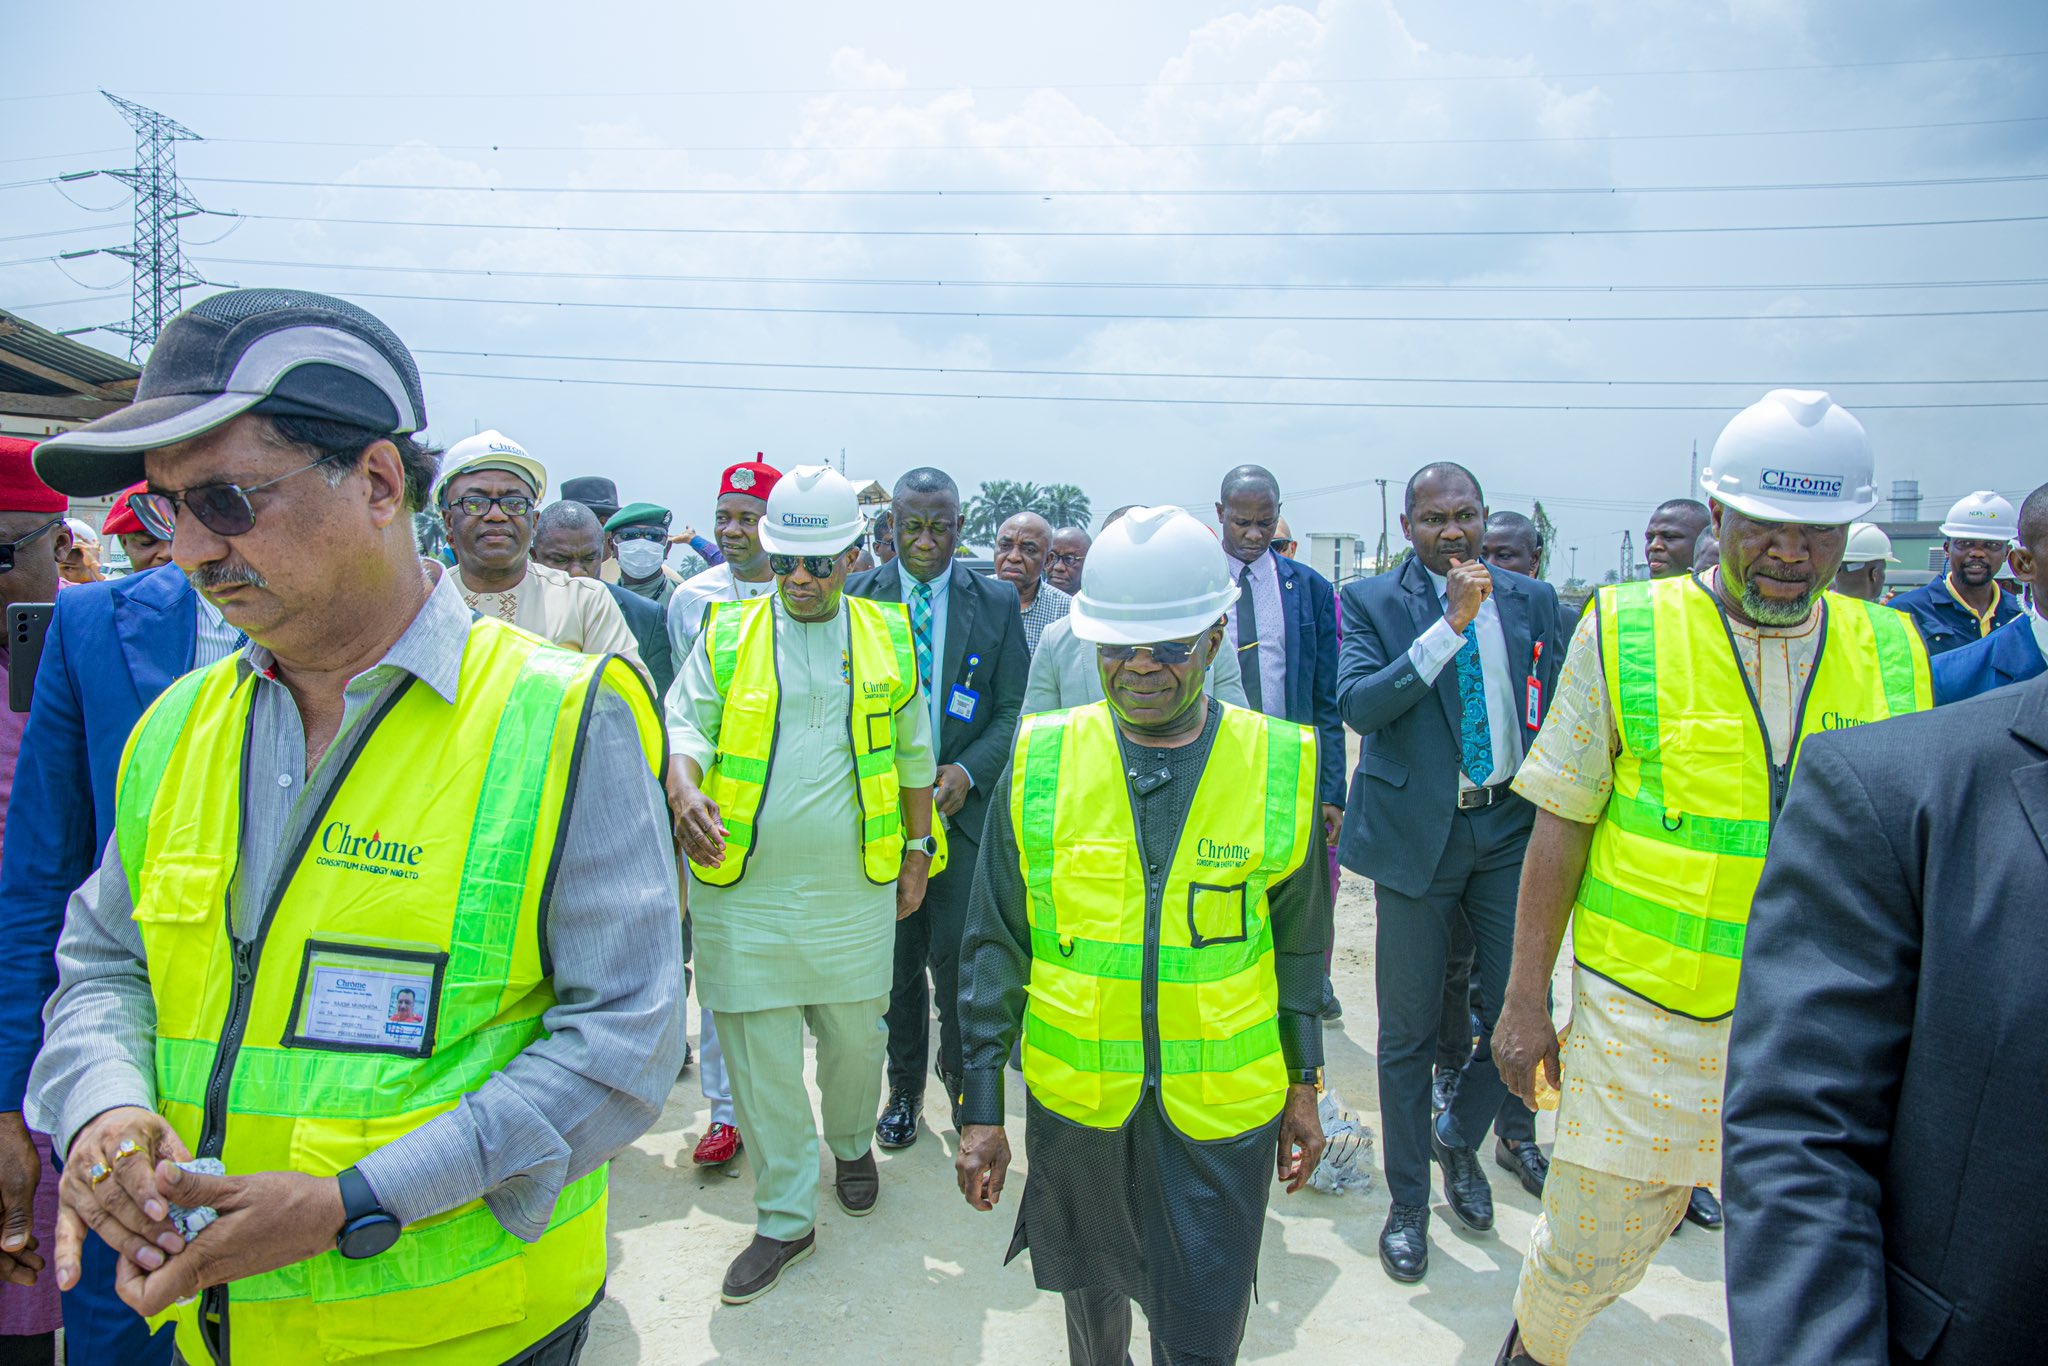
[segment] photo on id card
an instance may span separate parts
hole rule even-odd
[[[351,1052],[378,1052],[423,1059],[432,1053],[447,954],[429,946],[360,941],[308,940],[284,1046]]]

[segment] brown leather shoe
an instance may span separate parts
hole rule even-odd
[[[874,1154],[871,1150],[852,1162],[835,1159],[835,1195],[842,1209],[851,1216],[862,1217],[873,1211],[879,1194],[879,1175]]]
[[[722,1284],[721,1299],[727,1304],[745,1304],[757,1299],[775,1288],[784,1269],[810,1255],[815,1246],[815,1229],[797,1240],[785,1242],[757,1234],[750,1245],[729,1267]]]

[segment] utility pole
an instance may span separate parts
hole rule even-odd
[[[179,311],[181,291],[204,283],[182,255],[177,221],[204,212],[178,179],[175,163],[175,143],[185,140],[201,140],[199,135],[154,110],[102,91],[103,96],[124,116],[136,133],[135,165],[127,170],[106,173],[130,186],[134,201],[133,238],[130,247],[109,252],[128,260],[132,268],[132,302],[129,323],[109,329],[130,339],[130,359],[135,359],[154,342],[164,325]]]
[[[1631,582],[1633,575],[1633,550],[1632,531],[1625,530],[1621,533],[1619,578],[1621,582]]]
[[[1381,478],[1375,481],[1379,487],[1382,503],[1382,531],[1378,541],[1375,560],[1375,573],[1386,572],[1389,555],[1389,530],[1387,497],[1388,479]]]
[[[1699,495],[1699,468],[1697,442],[1696,437],[1692,444],[1691,467],[1691,480],[1684,496],[1696,499]]]
[[[1572,582],[1578,582],[1578,577],[1576,571],[1576,555],[1578,547],[1574,546],[1568,547],[1571,557],[1571,572],[1570,577]]]

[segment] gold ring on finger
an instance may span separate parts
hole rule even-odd
[[[111,1169],[105,1162],[94,1162],[88,1171],[89,1184],[95,1188],[113,1174]]]
[[[112,1157],[112,1165],[118,1166],[119,1162],[136,1155],[141,1151],[136,1141],[131,1138],[123,1140],[117,1147]]]

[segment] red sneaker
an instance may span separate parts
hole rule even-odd
[[[693,1156],[694,1164],[701,1166],[715,1166],[724,1164],[735,1158],[743,1146],[740,1132],[730,1124],[714,1123],[696,1147]]]

